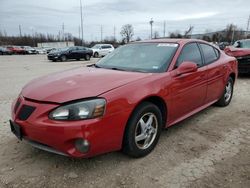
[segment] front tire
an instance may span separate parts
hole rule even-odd
[[[64,62],[67,61],[67,57],[64,55],[62,55],[60,59],[63,63]]]
[[[143,157],[149,154],[155,147],[158,142],[160,135],[163,121],[162,120],[162,116],[161,112],[157,106],[149,102],[144,102],[138,106],[130,117],[125,131],[123,143],[123,152],[128,155],[136,158]]]
[[[230,78],[229,76],[229,78],[225,87],[223,94],[219,100],[215,103],[217,106],[224,107],[229,105],[232,99],[234,86],[234,81],[231,76]]]

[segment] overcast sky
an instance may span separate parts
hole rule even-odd
[[[120,39],[120,29],[122,25],[129,23],[134,26],[135,34],[135,39],[138,35],[143,39],[149,38],[150,32],[150,27],[149,22],[152,17],[154,21],[154,31],[158,31],[161,37],[163,34],[163,23],[166,19],[166,33],[178,30],[182,32],[191,25],[195,27],[193,33],[203,33],[208,30],[213,31],[223,29],[228,23],[233,23],[246,30],[247,22],[250,12],[250,0],[82,0],[84,20],[83,19],[84,35],[84,39],[89,40],[100,40],[101,34],[101,24],[103,27],[103,38],[114,35],[114,25],[116,28],[116,37]],[[75,36],[79,36],[80,15],[79,0],[0,0],[0,30],[5,31],[10,35],[16,35],[19,33],[18,26],[21,25],[22,33],[31,34],[35,32],[58,34],[62,27],[63,22],[65,26],[65,32],[71,33]]]

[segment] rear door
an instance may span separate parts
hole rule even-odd
[[[108,54],[112,48],[110,45],[104,45],[100,48],[102,48],[101,52],[99,53],[104,56]]]
[[[207,90],[206,103],[212,102],[220,98],[224,90],[224,82],[223,77],[226,72],[226,68],[224,64],[220,61],[220,51],[214,47],[208,44],[203,43],[199,43],[199,45],[201,49],[204,60],[204,62],[207,67],[208,86]]]
[[[171,110],[169,111],[171,120],[170,121],[174,122],[184,118],[190,113],[203,105],[205,100],[207,89],[207,85],[206,66],[204,66],[200,50],[197,43],[193,42],[194,43],[189,43],[184,46],[179,56],[175,66],[176,68],[180,65],[185,61],[190,61],[196,63],[198,67],[198,69],[196,72],[184,74],[179,76],[172,75],[172,83],[170,87],[171,96],[170,105]]]

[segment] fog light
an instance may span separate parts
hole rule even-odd
[[[78,151],[82,153],[85,153],[89,151],[89,149],[90,145],[88,141],[83,139],[77,139],[75,142],[75,146]]]

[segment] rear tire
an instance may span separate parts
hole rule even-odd
[[[157,106],[149,102],[144,102],[138,106],[133,113],[129,119],[126,128],[124,135],[123,144],[123,152],[128,155],[136,158],[143,157],[149,154],[155,147],[158,142],[160,135],[162,127],[162,116],[161,112]]]
[[[234,81],[231,76],[230,78],[229,76],[229,78],[225,87],[223,94],[219,100],[215,103],[217,106],[224,107],[229,105],[232,99],[234,86]]]
[[[85,55],[85,60],[88,61],[90,60],[90,55],[88,54]]]

